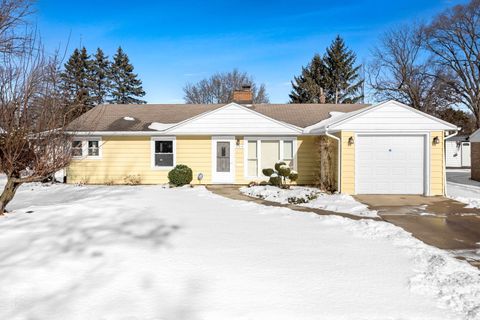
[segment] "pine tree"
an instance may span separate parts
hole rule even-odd
[[[88,110],[93,104],[90,95],[91,84],[90,77],[90,65],[89,56],[84,46],[81,50],[77,49],[76,48],[64,66],[64,70],[61,74],[61,79],[62,83],[61,86],[66,98],[66,105],[75,111],[75,113],[80,114]]]
[[[356,58],[355,53],[347,48],[343,40],[338,35],[322,58],[319,54],[315,55],[310,63],[306,67],[302,67],[302,73],[292,81],[292,90],[290,94],[290,103],[357,103],[363,99],[362,89],[364,81],[360,79],[359,71],[360,67],[354,66]]]
[[[289,96],[291,100],[291,103],[325,103],[323,93],[326,84],[325,69],[324,61],[317,53],[306,67],[302,67],[302,73],[299,77],[294,77],[294,81],[292,81],[292,90]]]
[[[94,104],[97,105],[105,103],[110,92],[112,84],[111,79],[111,65],[109,61],[108,62],[108,57],[104,55],[103,50],[98,47],[96,53],[93,57],[91,61],[90,79],[91,83],[91,99]]]
[[[112,83],[111,99],[109,101],[115,104],[142,104],[147,102],[137,98],[142,97],[146,94],[145,93],[142,87],[142,82],[138,79],[136,74],[133,73],[134,67],[130,64],[128,56],[124,53],[121,47],[119,47],[116,54],[114,55],[113,62],[111,67]]]
[[[337,36],[329,48],[327,48],[324,60],[326,71],[327,84],[326,91],[326,99],[335,103],[356,103],[362,100],[363,98],[362,90],[363,82],[359,74],[360,66],[354,66],[356,59],[356,54],[347,48],[343,40],[340,36]]]

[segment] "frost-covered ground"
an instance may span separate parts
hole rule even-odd
[[[476,181],[470,179],[470,169],[448,169],[447,172],[447,195],[451,198],[461,202],[466,203],[468,208],[480,208],[480,182]]]
[[[367,208],[369,207],[357,201],[351,196],[343,194],[327,194],[322,192],[317,188],[293,186],[288,189],[282,189],[272,186],[254,186],[252,187],[243,187],[239,190],[246,195],[274,202],[282,203],[283,204],[292,203],[307,207],[320,209],[337,212],[350,214],[367,217],[377,217],[377,212]]]
[[[306,320],[314,319],[480,319],[480,272],[465,262],[459,261],[444,251],[427,246],[399,228],[387,223],[368,220],[355,221],[335,216],[321,216],[223,198],[201,188],[164,189],[158,186],[118,186],[28,185],[22,187],[10,207],[11,213],[0,219],[0,319],[73,319],[138,320],[168,319],[177,320],[242,319]]]

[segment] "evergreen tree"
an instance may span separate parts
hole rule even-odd
[[[91,61],[90,79],[91,81],[91,99],[94,104],[97,105],[105,103],[107,101],[107,97],[110,93],[112,83],[111,82],[111,65],[109,61],[108,62],[108,57],[104,55],[103,50],[97,47],[97,52],[93,57]]]
[[[310,63],[306,67],[302,67],[302,73],[292,81],[292,90],[290,94],[290,103],[357,103],[363,99],[363,95],[361,91],[363,87],[363,80],[360,79],[359,71],[360,67],[354,66],[356,58],[355,53],[348,49],[345,45],[344,41],[338,36],[327,50],[326,54],[322,57],[318,54],[315,55]]]
[[[114,56],[111,68],[112,82],[112,89],[110,102],[116,104],[142,104],[147,102],[137,98],[142,97],[146,94],[145,93],[142,87],[142,82],[138,79],[136,74],[133,73],[134,67],[130,64],[128,56],[124,52],[120,46]]]
[[[356,54],[347,48],[343,40],[340,36],[337,36],[331,45],[326,51],[326,56],[324,57],[324,61],[326,68],[326,74],[328,86],[326,92],[327,100],[331,101],[334,103],[357,103],[363,99],[362,89],[363,85],[363,81],[359,74],[360,66],[354,66],[356,59]]]
[[[62,83],[61,86],[66,98],[66,103],[68,107],[72,108],[76,113],[80,114],[88,110],[93,104],[90,95],[91,82],[90,79],[90,65],[89,56],[84,46],[81,50],[77,49],[76,48],[64,66],[64,70],[60,75]]]
[[[307,67],[302,67],[302,73],[299,77],[294,77],[294,81],[292,81],[292,86],[293,88],[289,96],[291,100],[291,103],[325,103],[322,89],[326,87],[325,71],[326,72],[324,61],[317,53]]]

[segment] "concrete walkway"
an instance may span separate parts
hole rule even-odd
[[[349,214],[336,212],[325,210],[306,207],[296,205],[292,204],[283,204],[269,201],[257,198],[250,197],[243,194],[239,191],[239,186],[231,185],[208,185],[207,189],[216,194],[235,200],[240,200],[253,202],[264,205],[268,206],[279,207],[285,207],[296,211],[309,212],[313,212],[319,215],[335,215],[355,220],[366,219],[378,220],[382,220],[381,218],[363,217],[358,216]]]

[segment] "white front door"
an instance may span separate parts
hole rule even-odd
[[[212,137],[212,183],[221,184],[230,184],[235,182],[235,137]]]
[[[425,194],[425,135],[358,135],[355,142],[356,164],[356,194]]]
[[[470,167],[471,165],[471,155],[470,142],[462,142],[461,153],[461,166],[464,167]]]

